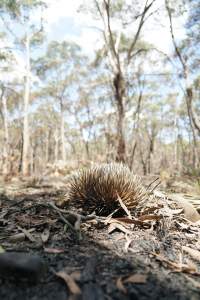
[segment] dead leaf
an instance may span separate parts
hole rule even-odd
[[[133,240],[134,239],[130,239],[127,235],[126,237],[126,242],[124,248],[124,250],[127,254],[130,244],[131,246],[131,244]]]
[[[48,228],[46,228],[41,235],[42,242],[45,243],[48,241],[50,234],[50,232]]]
[[[200,251],[196,250],[186,246],[182,246],[183,251],[189,254],[191,257],[199,262],[200,262]]]
[[[178,215],[182,213],[184,209],[182,208],[178,209],[170,209],[171,214],[174,215]]]
[[[184,212],[184,209],[183,208],[177,209],[171,209],[167,206],[165,206],[164,211],[166,217],[166,215],[169,216],[178,215]]]
[[[44,251],[44,252],[54,254],[64,253],[66,251],[64,249],[54,248],[46,248],[45,246]]]
[[[81,216],[77,216],[77,219],[74,225],[75,230],[80,231],[80,229],[82,221]]]
[[[71,293],[75,295],[80,295],[81,293],[81,291],[79,287],[73,278],[63,270],[64,271],[60,271],[54,274],[56,274],[56,275],[64,280],[68,287]]]
[[[200,288],[200,282],[197,281],[192,278],[191,278],[187,275],[184,276],[197,288]]]
[[[143,222],[146,221],[155,220],[159,220],[163,218],[162,216],[156,215],[152,215],[148,214],[150,215],[143,215],[138,218],[138,220]]]
[[[192,274],[197,274],[199,275],[198,271],[196,266],[190,264],[190,265],[179,263],[178,263],[171,261],[164,257],[156,253],[152,253],[154,252],[150,253],[153,254],[156,258],[158,261],[162,262],[172,269],[176,272],[182,272]]]
[[[177,221],[174,222],[183,230],[188,230],[189,226],[188,224],[184,224],[182,221],[181,223]]]
[[[133,283],[146,283],[147,277],[147,275],[137,274],[133,274],[135,275],[132,275],[127,278],[122,282],[126,283],[128,282]]]
[[[192,261],[188,259],[187,260],[187,264],[190,269],[197,270],[198,269],[195,263]]]
[[[70,275],[75,281],[79,281],[81,277],[81,272],[79,271],[73,271]]]
[[[109,223],[118,221],[118,222],[122,223],[120,222],[124,223],[137,225],[142,226],[143,224],[143,222],[142,222],[137,219],[129,219],[126,217],[122,217],[120,218],[114,218],[109,221]]]
[[[21,242],[25,240],[25,235],[22,231],[22,233],[15,234],[9,237],[9,241],[14,243],[17,242]]]
[[[31,235],[30,230],[25,230],[27,229],[22,228],[19,226],[17,226],[19,230],[23,232],[24,234],[31,242],[35,242],[36,241],[32,234]],[[31,230],[34,231],[34,229]]]
[[[154,196],[158,198],[166,198],[166,196],[163,192],[156,190],[154,190],[153,193]]]
[[[121,241],[120,240],[124,239],[124,234],[123,233],[119,233],[119,235],[113,238],[117,241]]]
[[[142,215],[146,215],[147,214],[152,213],[157,210],[163,207],[164,206],[158,206],[156,207],[150,207],[145,209],[142,213]]]
[[[169,198],[178,203],[184,210],[184,212],[185,218],[192,222],[196,222],[200,220],[200,216],[199,214],[192,204],[186,199],[181,196],[176,194],[171,194],[173,195],[169,195]]]
[[[111,234],[116,228],[115,224],[113,223],[114,224],[110,224],[108,227],[108,233]]]
[[[131,231],[126,228],[121,224],[117,222],[115,223],[110,224],[109,229],[109,233],[113,232],[116,228],[117,229],[127,234],[132,234],[132,231]]]
[[[117,280],[116,284],[117,288],[125,294],[127,294],[127,290],[124,285],[122,281],[122,277],[119,277]]]

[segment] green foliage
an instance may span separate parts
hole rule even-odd
[[[8,12],[11,16],[11,17],[16,19],[19,18],[24,15],[24,12],[35,8],[41,7],[46,7],[46,3],[44,1],[36,0],[1,0],[0,6],[1,12]]]
[[[8,58],[7,57],[6,53],[5,53],[1,51],[0,52],[0,61],[4,61]]]
[[[68,76],[72,69],[73,68],[77,67],[81,63],[84,58],[81,54],[80,47],[74,43],[72,43],[64,41],[60,43],[56,41],[52,41],[48,46],[45,56],[38,58],[35,62],[36,71],[38,75],[45,79],[48,74],[51,74],[53,80],[54,76],[57,83],[58,79],[63,80],[67,76]],[[57,77],[59,72],[59,78]]]

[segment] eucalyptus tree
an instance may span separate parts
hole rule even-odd
[[[66,120],[65,122],[66,115],[66,111],[68,111],[68,118],[70,118],[70,113],[72,110],[73,103],[77,101],[78,95],[77,91],[80,86],[80,77],[82,76],[81,72],[82,68],[85,64],[85,57],[82,56],[80,47],[74,43],[70,42],[64,41],[60,43],[56,41],[52,41],[48,46],[47,50],[44,56],[38,58],[35,64],[37,71],[37,75],[42,79],[43,85],[41,92],[42,97],[46,99],[50,103],[51,103],[55,110],[58,110],[60,115],[60,120],[56,127],[55,134],[59,129],[59,134],[56,134],[56,141],[60,136],[61,154],[61,158],[64,162],[66,159],[66,141],[65,134]]]
[[[130,71],[130,67],[131,63],[143,49],[137,47],[142,30],[145,24],[153,13],[152,8],[155,0],[140,1],[134,0],[130,1],[120,0],[115,1],[107,0],[93,0],[93,12],[96,18],[101,19],[103,26],[102,32],[105,49],[105,51],[101,54],[107,57],[107,65],[110,71],[114,98],[117,109],[117,137],[118,141],[117,150],[117,155],[116,160],[125,162],[126,158],[126,147],[124,127],[125,111],[125,103],[127,95],[127,75]],[[125,45],[123,36],[128,36],[129,32],[129,41]],[[133,26],[135,30],[132,30]]]
[[[16,90],[16,86],[17,82],[13,75],[14,67],[12,67],[16,65],[16,60],[13,54],[10,50],[9,43],[8,45],[6,31],[2,29],[0,36],[1,43],[0,52],[0,116],[2,120],[2,124],[1,129],[3,138],[1,145],[1,150],[2,170],[3,174],[7,174],[10,170],[9,165],[9,158],[12,152],[11,141],[10,123],[10,119],[16,110],[14,109],[16,108],[15,104],[16,96],[20,96]],[[0,8],[1,10],[1,5]]]
[[[23,137],[22,160],[22,172],[25,176],[29,171],[29,146],[30,148],[29,119],[30,92],[32,77],[31,57],[33,48],[42,43],[43,39],[42,9],[45,7],[45,3],[40,0],[23,0],[19,1],[15,0],[2,0],[0,7],[0,16],[9,37],[10,44],[14,46],[9,48],[14,54],[14,55],[23,60],[24,67],[20,71],[19,77],[23,77],[24,82],[23,85],[24,92],[23,95],[23,105],[24,109],[23,114]],[[34,15],[38,17],[36,19]]]
[[[197,130],[200,136],[200,119],[195,110],[193,106],[194,98],[194,86],[192,83],[193,72],[194,64],[194,57],[199,56],[199,47],[200,40],[198,32],[199,23],[198,20],[198,14],[200,17],[200,6],[199,1],[186,1],[189,12],[189,19],[187,23],[187,28],[188,30],[186,40],[181,42],[183,44],[178,43],[174,31],[173,18],[174,18],[173,14],[174,8],[177,9],[177,7],[168,0],[165,0],[165,5],[169,19],[171,35],[175,53],[182,69],[182,75],[184,82],[184,88],[186,103],[187,105],[188,115],[191,121],[192,126]],[[191,57],[193,57],[193,63],[191,63]],[[196,33],[194,35],[194,26]]]
[[[3,144],[2,159],[2,172],[3,174],[7,174],[8,170],[8,150],[9,142],[8,123],[8,114],[7,103],[7,99],[5,95],[5,88],[2,84],[1,89],[0,102],[1,100],[0,107],[0,111],[2,118],[3,122],[4,134]]]
[[[177,61],[179,76],[183,85],[183,90],[190,126],[192,132],[193,140],[192,144],[193,160],[193,167],[197,168],[199,164],[199,151],[198,138],[200,135],[200,120],[199,91],[199,84],[198,84],[200,76],[198,65],[199,65],[199,58],[200,52],[199,48],[200,40],[199,32],[200,26],[199,20],[200,14],[200,5],[199,1],[193,0],[187,0],[185,1],[181,0],[176,3],[172,2],[168,0],[165,0],[165,5],[167,13],[169,20],[169,24],[172,41],[174,47],[175,57]],[[180,13],[186,11],[187,11],[187,18],[185,24],[185,38],[180,41],[175,34],[174,27],[174,20],[178,15],[180,18]]]

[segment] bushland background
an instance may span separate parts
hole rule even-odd
[[[58,172],[60,168],[72,169],[95,162],[103,162],[120,161],[125,163],[137,174],[158,174],[164,177],[172,175],[199,175],[200,159],[200,76],[199,72],[200,38],[200,3],[196,0],[182,0],[174,1],[154,0],[150,1],[124,0],[111,1],[107,0],[76,1],[73,5],[66,1],[11,0],[0,0],[0,171],[4,178],[22,175],[37,176],[49,171]]]

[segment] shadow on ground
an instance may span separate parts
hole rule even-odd
[[[0,299],[3,300],[45,300],[88,299],[92,300],[115,299],[174,299],[199,299],[199,295],[197,290],[193,290],[187,283],[182,274],[176,274],[170,273],[159,267],[156,263],[151,265],[146,265],[141,259],[140,255],[135,256],[126,254],[127,258],[124,258],[125,254],[120,253],[116,256],[117,246],[113,244],[115,251],[113,251],[95,241],[91,237],[84,235],[83,240],[79,241],[66,238],[63,234],[63,240],[55,245],[66,250],[61,254],[47,254],[42,251],[30,250],[29,245],[19,248],[39,254],[48,264],[50,268],[47,274],[39,283],[35,284],[22,283],[14,281],[10,281],[3,279],[0,282]],[[58,271],[64,268],[66,267],[67,272],[81,271],[81,278],[78,283],[82,292],[80,296],[70,296],[69,292],[64,282],[53,274],[52,270]],[[147,274],[147,279],[145,284],[137,284],[129,283],[125,284],[126,292],[120,291],[116,284],[118,278],[124,276],[128,276],[132,274]],[[98,232],[95,232],[95,239],[98,238]]]

